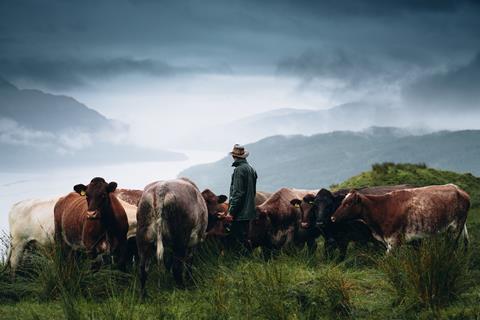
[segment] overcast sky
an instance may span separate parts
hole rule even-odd
[[[0,75],[22,88],[37,88],[50,92],[70,95],[111,117],[130,123],[135,139],[142,139],[153,133],[161,134],[178,128],[221,123],[261,111],[285,107],[306,108],[325,108],[350,101],[371,100],[395,103],[414,110],[452,113],[476,111],[480,106],[480,1],[409,0],[403,1],[371,0],[355,0],[308,1],[300,0],[224,1],[82,0],[8,1],[0,0]]]

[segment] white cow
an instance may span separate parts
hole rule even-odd
[[[20,201],[12,206],[9,215],[9,223],[11,239],[11,243],[6,264],[6,267],[11,267],[11,273],[14,274],[22,260],[26,248],[29,243],[44,246],[54,242],[54,207],[60,197],[47,200],[33,199]],[[136,215],[137,207],[119,199],[126,212],[129,225],[129,229],[127,235],[127,239],[136,235]]]
[[[33,242],[39,245],[46,245],[53,242],[54,238],[54,228],[53,209],[59,197],[47,200],[33,199],[20,201],[12,206],[9,215],[9,223],[11,238],[11,244],[9,250],[6,266],[10,266],[13,274],[21,261],[25,250],[28,244]]]

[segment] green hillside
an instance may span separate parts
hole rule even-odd
[[[242,256],[227,250],[221,254],[218,247],[205,241],[194,256],[193,284],[184,289],[176,288],[171,275],[159,264],[153,263],[147,283],[150,296],[146,301],[140,301],[137,274],[134,267],[125,274],[105,266],[98,272],[92,273],[87,261],[65,263],[53,248],[46,248],[33,256],[13,282],[8,272],[0,273],[0,319],[130,319],[140,320],[155,319],[295,319],[480,319],[479,299],[480,295],[480,179],[472,175],[432,169],[424,165],[383,163],[373,165],[371,169],[332,187],[341,188],[408,183],[417,186],[436,184],[455,183],[469,192],[476,207],[470,210],[467,223],[470,236],[469,250],[465,251],[440,237],[425,241],[418,247],[405,246],[387,255],[380,249],[373,247],[368,248],[351,244],[347,254],[347,260],[341,263],[325,257],[321,237],[317,252],[310,257],[305,250],[279,253],[273,260],[265,261],[258,250],[251,256]],[[0,238],[0,250],[9,240]],[[0,256],[0,271],[4,263]]]
[[[423,164],[396,164],[388,162],[386,163],[372,165],[372,170],[364,172],[348,179],[340,184],[331,186],[335,189],[346,188],[355,188],[369,186],[394,185],[397,184],[410,184],[416,186],[437,185],[441,184],[454,183],[469,193],[472,200],[472,205],[476,207],[480,204],[480,178],[476,177],[469,173],[464,174],[430,168]]]

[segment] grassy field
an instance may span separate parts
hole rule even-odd
[[[214,245],[204,245],[196,256],[193,285],[186,289],[175,289],[172,277],[159,266],[153,266],[148,281],[149,298],[143,302],[139,300],[135,270],[125,274],[105,267],[93,275],[84,261],[66,264],[61,263],[56,249],[50,248],[32,256],[13,283],[7,274],[0,275],[0,319],[216,319],[336,319],[341,318],[366,319],[480,319],[480,210],[476,201],[469,215],[468,224],[471,240],[469,248],[466,252],[440,237],[427,240],[418,248],[404,246],[388,256],[371,248],[359,248],[350,245],[346,261],[340,263],[324,260],[321,240],[316,254],[310,257],[304,250],[282,254],[271,261],[263,261],[258,251],[251,257],[238,256],[233,253],[219,254]],[[474,199],[478,199],[480,187],[479,179],[472,176],[439,171],[412,165],[386,165],[379,169],[380,165],[373,170],[346,181],[340,186],[378,185],[387,183],[412,183],[411,177],[416,175],[420,184],[430,184],[439,179],[451,179],[445,182],[461,183]],[[437,180],[427,180],[427,174]]]

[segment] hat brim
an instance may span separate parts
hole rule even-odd
[[[243,154],[239,155],[241,154],[235,154],[237,153],[230,152],[230,155],[234,156],[238,158],[247,158],[249,155],[249,151],[245,150]]]

